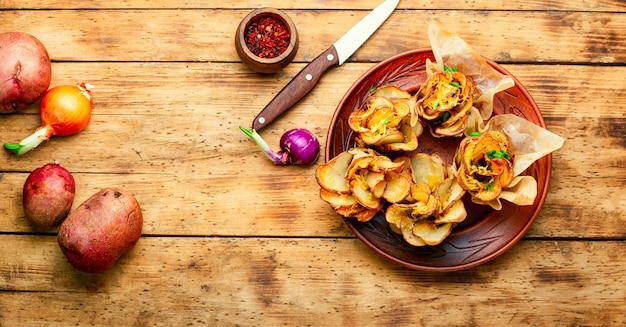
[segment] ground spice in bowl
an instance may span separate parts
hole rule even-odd
[[[254,54],[261,58],[274,58],[284,53],[289,45],[291,37],[287,26],[283,21],[271,16],[267,16],[265,17],[257,17],[250,22],[246,29],[245,39],[248,49]]]
[[[280,70],[289,64],[295,56],[298,46],[298,37],[296,28],[292,21],[285,13],[273,8],[261,8],[253,11],[244,18],[239,25],[235,39],[236,50],[243,63],[252,70],[263,73],[272,73]]]

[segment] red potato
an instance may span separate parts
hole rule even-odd
[[[59,246],[71,265],[80,271],[88,273],[101,273],[112,267],[120,257],[128,252],[135,246],[141,235],[143,223],[142,211],[138,202],[133,195],[119,188],[106,188],[95,194],[85,201],[70,214],[60,226],[58,237]]]
[[[39,228],[50,228],[56,225],[66,218],[71,209],[74,200],[75,192],[75,182],[73,177],[70,172],[55,161],[56,162],[48,164],[36,169],[30,173],[25,182],[23,189],[23,205],[25,217],[31,224]]]
[[[19,32],[6,32],[0,34],[0,113],[10,113],[21,109],[33,103],[42,98],[49,86],[51,81],[51,65],[49,56],[47,51],[43,44],[36,38],[30,34]]]

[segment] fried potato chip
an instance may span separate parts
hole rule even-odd
[[[316,179],[319,185],[323,188],[329,191],[344,194],[350,192],[349,184],[345,178],[347,170],[353,159],[354,155],[348,152],[343,152],[326,163],[318,166],[315,173]]]

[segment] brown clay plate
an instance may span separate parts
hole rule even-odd
[[[538,216],[547,195],[551,174],[552,158],[550,154],[535,162],[523,174],[534,176],[538,184],[538,193],[534,204],[529,206],[519,206],[503,201],[503,209],[496,211],[487,206],[474,205],[466,195],[464,200],[468,216],[464,222],[456,226],[448,237],[440,244],[436,246],[414,247],[405,242],[402,236],[391,231],[382,210],[370,222],[362,223],[353,218],[344,218],[345,223],[360,240],[377,253],[390,260],[406,267],[419,270],[445,272],[468,269],[492,260],[506,251],[521,239]],[[397,55],[379,63],[368,71],[356,81],[340,102],[332,119],[328,132],[325,155],[326,162],[344,151],[355,146],[355,135],[348,125],[349,114],[363,105],[370,89],[390,84],[414,93],[426,78],[425,62],[427,58],[435,61],[431,49],[417,49]],[[493,61],[485,59],[495,69],[513,78],[515,85],[511,88],[496,94],[494,101],[494,115],[508,113],[515,114],[545,128],[545,122],[534,100],[517,79]],[[461,138],[446,138],[434,139],[427,128],[419,139],[419,146],[416,152],[436,153],[449,165]]]

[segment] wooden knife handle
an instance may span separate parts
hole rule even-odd
[[[331,67],[339,64],[337,52],[334,46],[332,46],[317,57],[311,62],[301,71],[281,90],[255,118],[251,127],[258,131],[265,127],[290,108],[295,105],[311,91],[320,79],[321,75]]]

